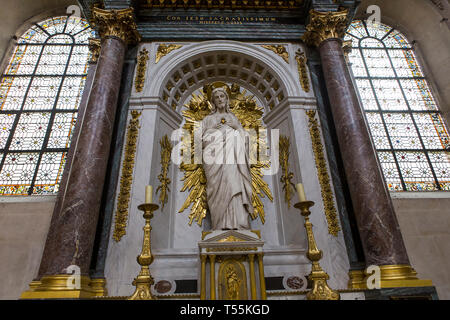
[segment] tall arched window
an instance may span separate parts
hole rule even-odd
[[[389,190],[394,191],[429,191],[450,190],[450,143],[449,134],[441,117],[438,106],[425,77],[417,61],[412,46],[400,32],[384,24],[368,25],[362,21],[355,21],[351,25],[344,40],[352,40],[352,51],[349,57],[353,73],[373,140]]]
[[[71,138],[86,77],[89,53],[88,38],[92,36],[92,31],[87,22],[80,18],[63,16],[48,19],[34,25],[20,37],[10,62],[0,80],[0,195],[52,194],[57,192]]]

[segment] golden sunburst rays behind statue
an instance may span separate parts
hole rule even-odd
[[[182,137],[183,148],[191,157],[190,163],[182,162],[179,168],[184,172],[182,192],[189,190],[189,195],[179,211],[181,213],[192,205],[189,217],[189,226],[195,221],[200,227],[208,211],[207,192],[207,181],[202,164],[194,161],[195,152],[194,147],[194,131],[198,128],[200,123],[212,111],[211,98],[211,91],[222,86],[228,94],[230,110],[237,118],[245,130],[250,133],[249,151],[252,192],[251,200],[254,211],[250,215],[253,220],[259,217],[265,223],[264,205],[261,199],[266,196],[273,202],[273,197],[268,185],[263,179],[262,170],[270,168],[270,162],[266,152],[268,148],[266,129],[262,122],[263,109],[257,106],[254,96],[248,94],[244,88],[241,93],[241,89],[237,84],[228,85],[222,82],[216,82],[204,86],[200,94],[193,94],[191,99],[182,112],[185,119],[184,128],[189,134]]]

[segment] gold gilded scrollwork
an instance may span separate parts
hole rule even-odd
[[[307,59],[304,52],[300,52],[300,48],[296,53],[295,57],[297,62],[298,71],[300,83],[302,87],[305,92],[309,92],[310,90],[310,85],[308,76],[307,72],[307,68],[306,65]]]
[[[183,45],[178,45],[172,44],[168,45],[164,44],[160,44],[157,50],[155,63],[158,63],[162,57],[166,56],[168,54],[173,51],[181,48],[182,46]]]
[[[126,143],[125,148],[124,160],[122,168],[122,172],[117,207],[115,217],[115,223],[113,237],[116,242],[119,242],[126,233],[126,229],[128,217],[128,210],[133,174],[137,141],[140,126],[139,123],[139,119],[141,112],[135,110],[131,111],[132,118],[129,123]]]
[[[347,62],[349,61],[349,54],[351,53],[352,49],[352,40],[346,40],[348,41],[343,41],[343,48],[344,56]]]
[[[285,62],[289,64],[289,54],[286,49],[283,45],[262,45],[262,47],[268,49],[272,51],[284,59]]]
[[[93,38],[89,38],[89,42],[88,46],[91,53],[91,58],[90,63],[97,63],[98,59],[100,55],[101,47],[101,40],[99,39]]]
[[[147,68],[147,62],[149,59],[149,52],[148,52],[145,47],[144,49],[140,51],[138,59],[137,71],[136,72],[135,86],[136,92],[142,92],[143,88],[144,88],[146,72]]]
[[[194,158],[195,150],[193,150],[194,140],[194,130],[200,121],[211,112],[211,108],[208,98],[208,92],[211,93],[211,88],[220,86],[225,87],[230,97],[230,109],[236,116],[241,123],[244,129],[257,131],[255,136],[250,143],[251,147],[250,154],[252,185],[252,203],[254,210],[251,218],[255,220],[258,216],[264,224],[265,218],[264,206],[260,198],[267,196],[271,202],[274,200],[268,185],[262,178],[262,169],[270,168],[270,161],[263,159],[260,155],[267,149],[266,134],[266,130],[262,123],[263,108],[257,106],[254,97],[247,94],[246,90],[241,91],[240,87],[234,83],[230,88],[226,83],[219,82],[203,86],[203,92],[199,95],[193,94],[189,104],[185,105],[186,109],[181,112],[186,120],[183,129],[190,133],[191,139],[183,139],[183,148],[190,151],[191,159],[190,163],[181,163],[180,168],[184,173],[182,192],[189,190],[188,197],[179,211],[180,213],[192,205],[191,212],[189,216],[189,226],[195,220],[200,227],[208,209],[206,193],[206,177],[202,165],[195,163]],[[253,158],[257,155],[257,159]]]
[[[281,134],[279,144],[279,160],[282,170],[282,175],[280,180],[283,184],[283,189],[285,193],[285,200],[288,204],[288,208],[290,208],[292,196],[294,193],[294,185],[291,180],[293,179],[293,173],[289,172],[289,168],[290,142],[289,138]]]
[[[134,17],[134,9],[132,8],[117,10],[106,10],[94,7],[92,11],[93,21],[93,25],[96,27],[101,38],[108,37],[116,37],[127,43],[137,43],[141,41],[141,36],[137,30],[137,26]]]
[[[330,234],[337,237],[340,227],[337,216],[337,213],[334,202],[333,193],[331,187],[327,166],[323,149],[318,122],[315,117],[315,110],[307,110],[306,113],[309,119],[309,128],[315,160],[319,181],[321,188],[321,192],[324,205],[325,213],[328,225],[328,230]]]
[[[219,242],[234,242],[245,241],[243,240],[238,238],[232,235],[230,236],[229,236],[223,239],[219,240]]]
[[[335,12],[322,12],[314,10],[310,10],[310,23],[306,26],[306,31],[302,38],[307,44],[318,47],[322,42],[328,39],[335,38],[341,38],[344,36],[347,25],[348,20],[347,15],[349,10],[347,9],[341,11]]]
[[[160,141],[161,151],[161,173],[157,176],[161,184],[157,187],[156,192],[161,191],[159,199],[159,202],[161,205],[163,209],[165,204],[168,200],[168,192],[170,191],[169,186],[171,181],[168,177],[169,166],[171,162],[170,162],[173,145],[166,134]]]

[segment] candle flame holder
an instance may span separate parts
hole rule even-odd
[[[307,300],[339,300],[340,296],[338,292],[329,288],[327,281],[329,279],[329,275],[321,268],[319,262],[322,257],[322,251],[318,249],[314,236],[312,228],[312,224],[309,219],[309,215],[311,214],[310,209],[314,205],[314,201],[303,201],[294,205],[295,208],[299,209],[305,220],[305,224],[304,225],[306,230],[308,242],[308,248],[307,257],[312,263],[311,273],[308,275],[308,279],[311,284],[311,289],[307,294]]]
[[[155,204],[151,203],[146,203],[138,206],[138,209],[144,212],[143,216],[145,220],[143,243],[141,253],[137,258],[137,262],[141,265],[141,270],[137,277],[134,279],[132,284],[136,287],[135,291],[132,296],[129,297],[128,300],[156,300],[156,298],[151,292],[151,287],[154,283],[154,280],[150,273],[149,266],[153,262],[154,258],[151,252],[151,232],[152,228],[150,224],[150,221],[153,216],[153,212],[159,208],[159,206]]]

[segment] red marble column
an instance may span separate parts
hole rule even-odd
[[[55,207],[39,271],[39,278],[66,274],[66,268],[73,264],[81,268],[81,276],[88,276],[99,212],[100,203],[103,189],[119,92],[123,65],[127,42],[139,40],[132,14],[132,9],[107,11],[95,8],[93,14],[101,39],[101,49],[95,74],[87,101],[86,109],[82,116],[78,136],[73,137],[72,147],[73,157],[70,166],[66,167],[67,175],[67,182],[65,188],[61,190],[58,203]]]
[[[100,204],[107,164],[118,96],[124,55],[126,47],[125,43],[116,38],[106,37],[102,42],[102,48],[96,72],[78,139],[75,143],[75,152],[70,171],[60,210],[53,214],[51,231],[48,236],[39,273],[42,276],[46,275],[65,274],[67,266],[76,265],[80,267],[82,275],[88,275]]]
[[[85,85],[78,111],[76,124],[75,124],[72,137],[72,142],[76,141],[80,131],[87,105],[88,100],[91,90],[97,67],[98,58],[100,53],[101,45],[100,39],[95,39],[91,38],[89,41],[89,48],[91,52],[91,58],[89,62],[88,73],[86,79]],[[59,190],[57,198],[54,209],[54,212],[59,212],[63,203],[65,196],[69,173],[72,165],[72,162],[75,151],[75,147],[71,147],[67,153],[66,160],[65,169],[63,173],[59,187]]]
[[[340,39],[333,38],[325,40],[319,45],[319,49],[327,88],[331,104],[332,112],[349,187],[366,258],[367,265],[410,265],[409,261],[389,193],[384,182],[382,173],[369,134],[362,110],[345,61],[342,48],[342,43]]]
[[[339,38],[343,36],[346,25],[346,12],[330,13],[311,12],[312,16],[304,39],[311,44],[318,46],[338,140],[350,191],[367,265],[410,265],[409,260],[389,193],[383,179],[381,168],[375,153],[361,107],[346,64],[342,48],[342,42]]]

